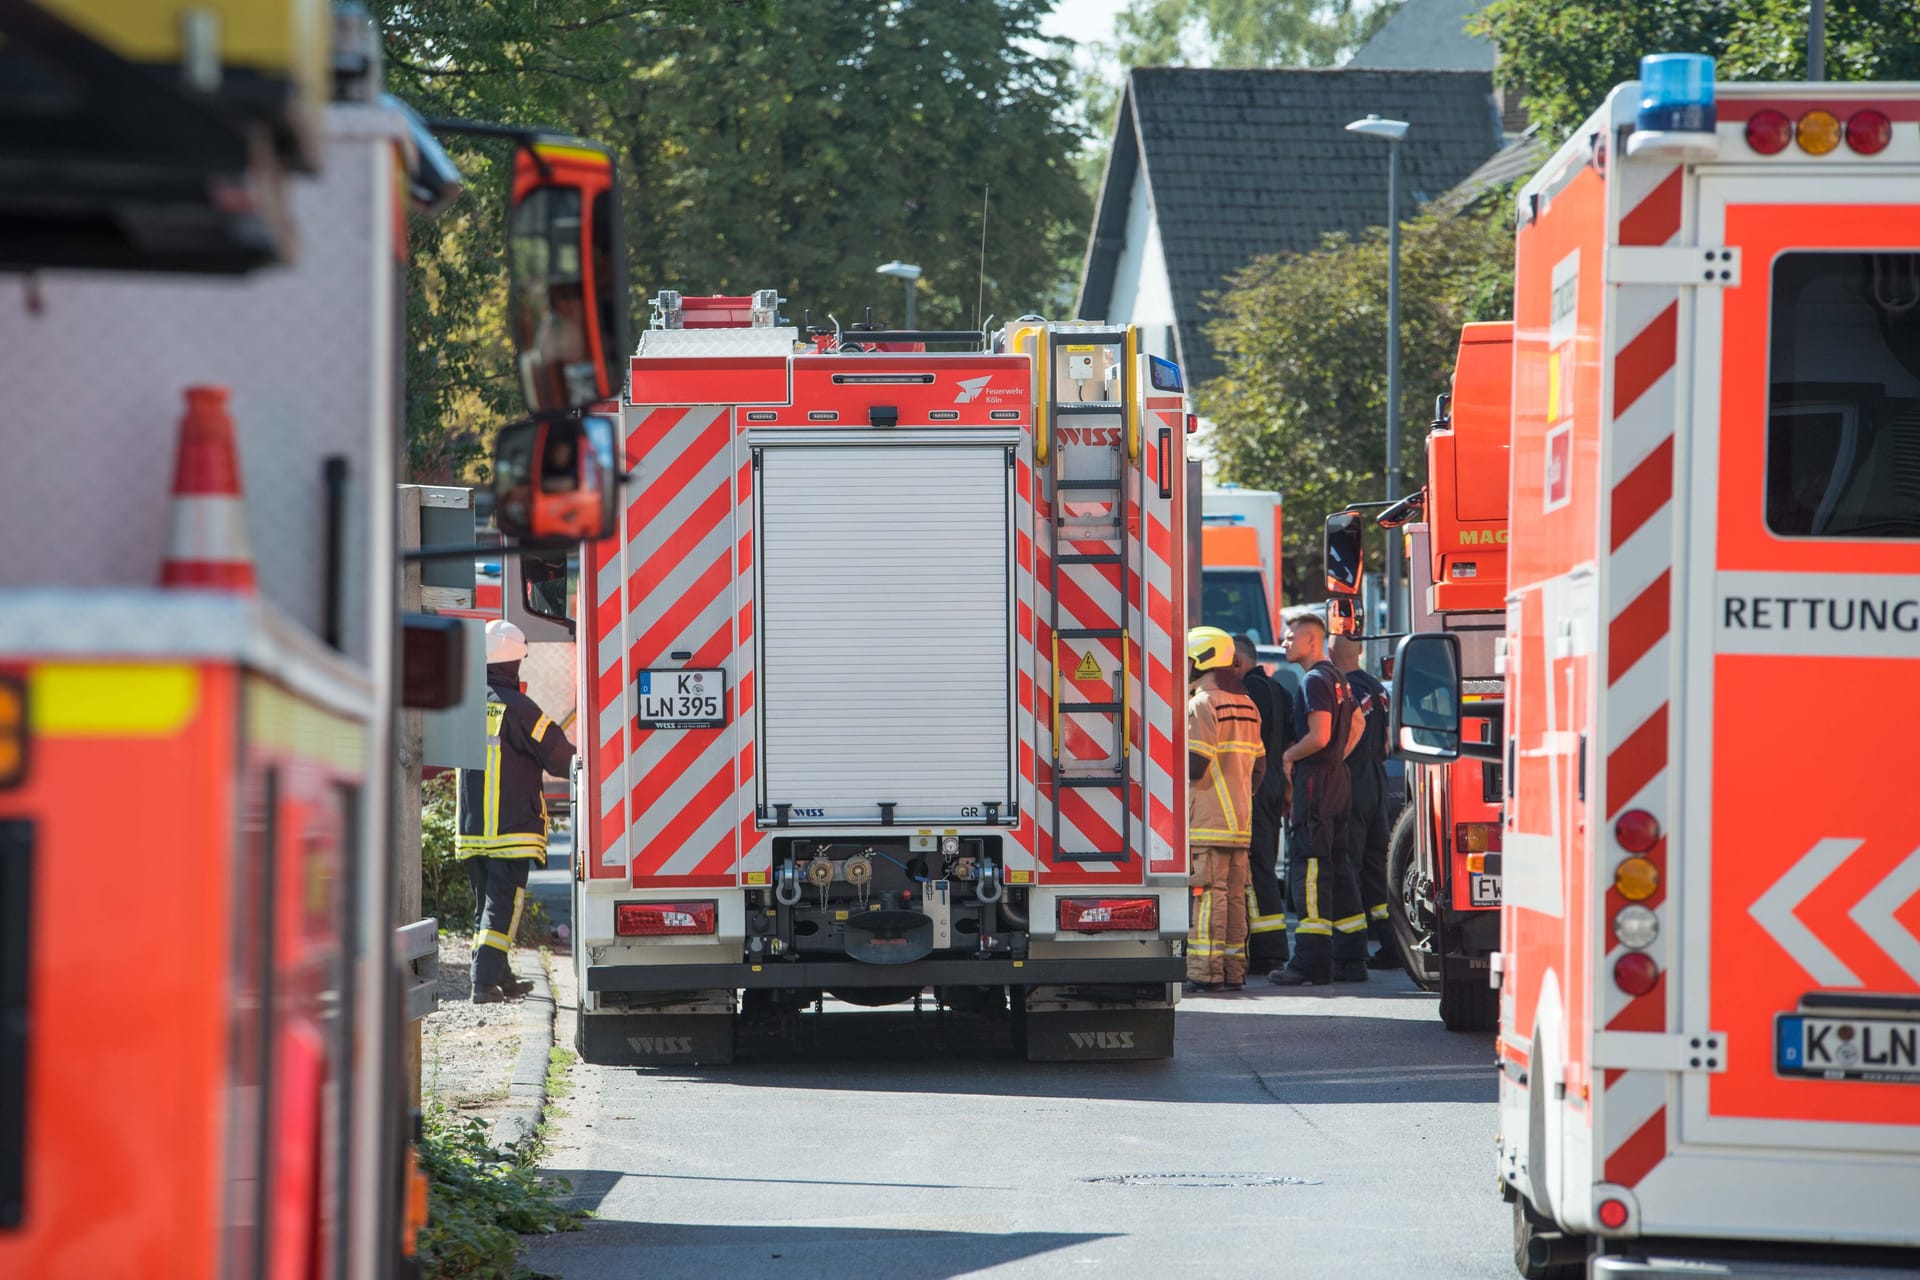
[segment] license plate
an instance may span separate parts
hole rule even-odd
[[[639,705],[638,722],[643,727],[666,730],[720,727],[725,725],[726,677],[724,669],[652,669],[638,674]]]
[[[1828,1079],[1920,1084],[1920,1019],[1890,1020],[1840,1016],[1779,1015],[1776,1020],[1776,1067],[1779,1075]]]
[[[1469,875],[1469,895],[1471,906],[1499,906],[1501,902],[1501,876],[1481,873]]]

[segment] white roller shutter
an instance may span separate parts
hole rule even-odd
[[[1014,693],[1012,683],[1012,470],[1006,445],[919,444],[897,439],[888,443],[762,446],[756,480],[757,721],[762,803],[769,818],[785,803],[790,823],[878,824],[881,802],[894,803],[900,824],[980,820],[989,802],[1010,814],[1014,792]]]

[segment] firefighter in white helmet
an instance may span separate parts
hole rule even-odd
[[[525,995],[533,984],[514,979],[508,953],[519,922],[530,868],[546,858],[548,822],[543,791],[543,773],[565,774],[576,751],[564,733],[520,688],[519,668],[528,651],[525,635],[511,622],[496,620],[487,623],[487,736],[485,769],[459,771],[456,856],[464,862],[478,903],[472,973],[473,1002],[486,1003]]]
[[[1188,947],[1186,990],[1191,993],[1242,989],[1247,971],[1249,860],[1253,801],[1266,769],[1260,714],[1234,667],[1235,646],[1231,636],[1216,627],[1193,628],[1188,635],[1190,701],[1188,705],[1190,880],[1196,899]]]

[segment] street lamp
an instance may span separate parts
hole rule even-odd
[[[1397,199],[1397,161],[1399,145],[1409,129],[1409,123],[1369,114],[1366,118],[1347,124],[1346,131],[1380,139],[1388,143],[1388,214],[1389,250],[1387,360],[1387,414],[1386,467],[1387,499],[1391,502],[1401,498],[1399,407],[1399,345],[1398,328],[1399,288],[1398,284],[1399,246]],[[1400,557],[1394,554],[1390,537],[1385,569],[1389,634],[1404,630],[1400,594]]]
[[[916,283],[922,274],[919,265],[906,263],[896,259],[877,267],[877,273],[901,279],[905,283],[906,293],[905,321],[904,329],[913,330],[915,322],[915,301]]]

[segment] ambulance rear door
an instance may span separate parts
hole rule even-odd
[[[1691,427],[1675,436],[1676,485],[1682,504],[1678,746],[1683,772],[1681,828],[1667,838],[1679,909],[1679,1026],[1712,1034],[1672,1063],[1682,1076],[1677,1155],[1724,1161],[1709,1178],[1690,1177],[1689,1196],[1715,1188],[1715,1217],[1775,1219],[1785,1234],[1920,1236],[1912,1214],[1888,1206],[1920,1195],[1920,819],[1911,746],[1920,704],[1920,182],[1920,140],[1903,138],[1901,163],[1838,156],[1704,175],[1698,184],[1697,245],[1719,249],[1724,281],[1694,290],[1693,322],[1680,325],[1680,365],[1692,368]]]

